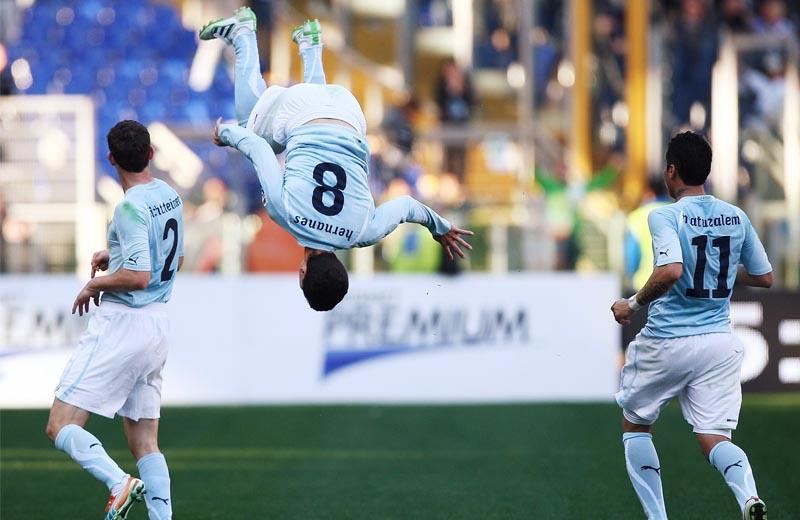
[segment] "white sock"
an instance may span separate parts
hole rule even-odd
[[[170,478],[168,468],[163,454],[159,453],[151,453],[140,458],[137,462],[137,466],[139,470],[140,477],[144,482],[148,493],[144,494],[150,520],[171,520],[172,516],[170,485]]]
[[[727,484],[733,492],[742,510],[746,501],[750,498],[758,495],[751,466],[744,451],[736,445],[729,441],[723,441],[716,445],[709,454],[709,461],[723,476]]]
[[[301,41],[300,48],[300,53],[303,65],[303,80],[305,83],[326,84],[326,79],[323,66],[323,45],[310,45]]]
[[[234,32],[232,40],[241,34],[245,34],[253,32],[249,24],[244,24],[238,23],[234,28]]]
[[[659,520],[667,518],[660,476],[661,466],[650,433],[636,432],[623,433],[623,440],[627,469],[630,479],[645,512],[649,520]]]
[[[128,476],[108,455],[97,438],[78,425],[70,424],[62,428],[57,435],[55,441],[55,447],[66,453],[84,469],[97,479],[105,483],[108,488],[113,491],[114,487],[122,484]]]

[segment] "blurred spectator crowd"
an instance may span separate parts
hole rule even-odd
[[[119,119],[137,119],[147,124],[161,120],[181,135],[192,135],[185,142],[204,164],[195,186],[185,190],[188,221],[196,242],[187,244],[187,267],[207,273],[223,269],[227,233],[247,243],[240,261],[247,270],[293,270],[300,253],[260,209],[260,193],[245,161],[233,154],[214,148],[205,136],[217,116],[233,117],[233,88],[227,64],[221,59],[207,85],[200,88],[190,86],[190,71],[198,43],[195,34],[183,25],[177,10],[164,2],[109,0],[39,0],[21,12],[19,39],[0,45],[0,94],[87,94],[95,101],[99,137]],[[556,268],[574,268],[586,250],[587,221],[579,216],[599,207],[604,214],[620,209],[613,193],[615,174],[623,163],[625,115],[624,99],[626,42],[623,0],[594,0],[591,26],[593,55],[592,114],[594,167],[602,181],[576,189],[564,185],[569,122],[564,116],[570,79],[568,3],[560,0],[538,0],[532,35],[518,35],[519,6],[517,0],[477,0],[472,70],[463,70],[452,57],[442,60],[430,91],[409,92],[386,110],[383,123],[373,130],[370,182],[377,202],[409,193],[443,211],[462,216],[472,202],[467,194],[475,142],[443,139],[439,159],[432,162],[425,156],[428,145],[418,137],[434,128],[464,128],[486,119],[474,75],[487,71],[505,71],[518,64],[520,39],[533,45],[534,77],[531,86],[541,133],[553,139],[537,150],[538,182],[558,250]],[[653,30],[664,37],[664,135],[681,126],[707,131],[710,124],[712,67],[718,58],[722,34],[766,35],[778,41],[800,37],[800,3],[777,0],[657,0],[652,11]],[[745,137],[778,139],[788,54],[778,42],[772,48],[742,54],[740,77],[740,124]],[[458,268],[443,259],[431,238],[412,229],[387,242],[378,259],[386,269],[452,272]],[[417,0],[417,27],[446,27],[453,24],[452,0]],[[104,141],[98,138],[97,165],[102,175],[113,175],[106,163]],[[589,193],[610,192],[609,199],[601,203]],[[514,148],[504,144],[496,155],[501,159]]]

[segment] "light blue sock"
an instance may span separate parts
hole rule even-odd
[[[255,33],[248,28],[237,29],[233,44],[236,58],[235,65],[234,91],[236,116],[240,126],[245,126],[252,110],[259,98],[267,88],[260,71],[258,48]]]
[[[303,64],[303,80],[305,83],[326,84],[326,80],[324,70],[322,58],[323,52],[323,45],[310,45],[301,49],[300,52]]]
[[[746,501],[750,498],[758,495],[751,466],[744,451],[736,445],[729,441],[723,441],[716,445],[709,454],[709,461],[723,476],[727,484],[733,492],[742,510]]]
[[[70,424],[62,428],[57,435],[55,441],[55,447],[66,453],[84,469],[97,479],[105,483],[110,490],[128,476],[107,454],[99,440],[93,435],[78,425]]]
[[[652,441],[651,433],[629,432],[623,434],[623,440],[627,470],[633,486],[649,520],[661,520],[667,518],[660,476],[661,468],[656,450]]]
[[[147,492],[145,495],[149,518],[151,520],[170,520],[172,517],[170,486],[170,478],[168,468],[163,454],[159,453],[151,453],[140,458],[137,462],[140,478],[144,481]]]

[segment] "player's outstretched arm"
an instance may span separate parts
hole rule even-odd
[[[440,242],[452,259],[454,252],[463,258],[464,254],[462,248],[469,249],[473,248],[461,237],[474,235],[472,231],[458,228],[452,225],[433,210],[410,196],[404,196],[387,202],[379,206],[375,211],[363,234],[356,243],[357,247],[362,247],[374,244],[392,232],[400,224],[406,222],[412,222],[420,224],[429,229],[436,240]]]
[[[648,305],[668,292],[671,287],[679,280],[683,272],[683,264],[680,262],[675,262],[656,267],[646,283],[639,292],[628,299],[619,299],[614,302],[611,307],[612,312],[616,321],[621,324],[628,324],[630,316],[643,307]]]
[[[255,169],[267,201],[280,201],[283,186],[281,169],[274,152],[266,141],[251,131],[235,124],[222,124],[220,117],[216,123],[212,138],[213,142],[218,146],[229,146],[236,149],[246,156]]]
[[[770,288],[773,283],[773,275],[772,271],[759,275],[755,275],[748,273],[746,269],[743,265],[739,265],[736,279],[736,283],[753,287]]]

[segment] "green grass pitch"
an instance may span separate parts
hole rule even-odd
[[[635,519],[644,517],[626,475],[622,453],[619,410],[611,404],[540,404],[493,406],[331,406],[203,408],[168,408],[163,411],[161,445],[171,467],[174,516],[178,519],[451,519]],[[0,412],[0,516],[5,520],[102,518],[107,494],[105,488],[50,445],[43,433],[46,411],[5,411]],[[800,516],[800,396],[747,398],[735,440],[748,451],[762,496],[767,500],[771,518],[796,519]],[[668,407],[655,431],[669,515],[677,519],[741,519],[732,495],[717,472],[704,460],[676,405]],[[120,423],[93,417],[88,426],[128,472],[136,468],[124,444]],[[145,507],[139,504],[128,519],[146,519]]]

